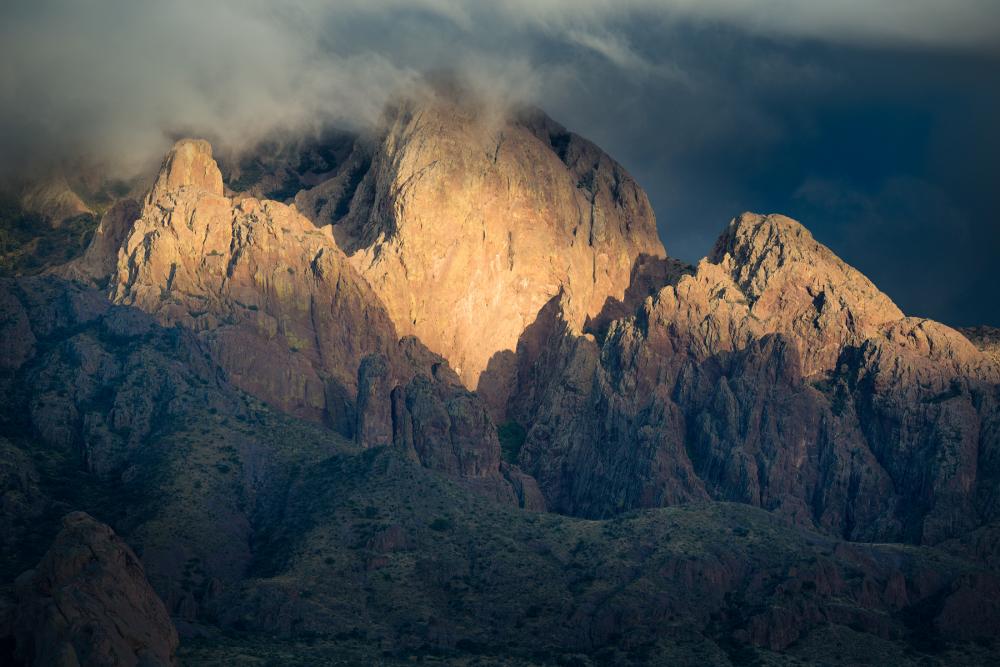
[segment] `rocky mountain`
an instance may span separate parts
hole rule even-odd
[[[8,587],[0,591],[0,657],[45,664],[40,646],[129,662],[172,660],[174,624],[181,634],[180,659],[195,664],[329,662],[402,664],[421,658],[448,664],[858,664],[980,664],[993,660],[1000,613],[1000,370],[987,336],[904,315],[892,300],[788,217],[743,214],[732,221],[697,267],[666,257],[645,195],[623,168],[593,145],[533,110],[496,111],[453,88],[399,99],[370,136],[335,132],[217,160],[206,140],[179,140],[141,197],[123,196],[105,210],[84,253],[42,275],[0,279],[0,555]],[[48,613],[62,594],[74,605],[66,623]]]
[[[981,350],[1000,362],[1000,329],[995,327],[983,326],[967,327],[958,330]]]
[[[581,330],[588,316],[597,315],[609,297],[622,298],[634,265],[642,255],[664,257],[651,208],[644,192],[620,165],[590,142],[564,129],[537,110],[501,115],[457,91],[443,91],[401,100],[387,111],[382,134],[370,145],[361,141],[335,176],[294,196],[296,205],[318,225],[328,225],[354,267],[373,286],[400,334],[412,334],[447,360],[466,385],[472,389],[494,355],[514,350],[519,336],[551,296],[564,293],[568,320]]]
[[[4,535],[20,567],[31,567],[49,539],[48,555],[0,603],[0,645],[21,656],[46,632],[62,639],[43,646],[72,646],[79,656],[123,647],[172,647],[165,608],[183,636],[179,657],[188,665],[261,660],[403,664],[422,656],[457,665],[469,659],[525,664],[662,662],[740,664],[756,660],[813,662],[839,643],[833,664],[854,664],[862,654],[901,664],[916,664],[930,654],[954,664],[982,664],[1000,612],[995,606],[997,577],[971,544],[948,544],[946,549],[854,544],[791,526],[779,516],[741,504],[696,504],[594,521],[523,510],[483,492],[473,466],[453,475],[419,453],[418,438],[366,449],[312,423],[285,416],[234,388],[217,369],[203,339],[180,327],[163,328],[141,310],[109,304],[99,293],[50,278],[33,278],[5,288],[18,299],[4,309],[4,341],[24,341],[19,348],[5,348],[3,431],[20,462],[4,479],[3,497],[26,500],[4,506],[13,525],[34,524],[34,533]],[[41,622],[54,594],[75,601],[69,624]],[[108,528],[80,514],[58,519],[67,506],[104,516],[135,551],[141,567]],[[403,402],[412,413],[403,424],[429,424],[417,391],[406,390]],[[440,458],[451,454],[475,461],[475,453],[461,449],[435,454]],[[144,587],[143,571],[163,606]],[[111,631],[108,642],[86,643]]]
[[[77,257],[88,248],[99,218],[106,210],[117,202],[147,188],[141,178],[128,181],[110,177],[106,166],[78,161],[59,165],[26,167],[13,181],[0,183],[0,273],[30,274],[49,270]]]
[[[632,316],[613,322],[603,338],[575,334],[564,320],[558,299],[549,304],[519,343],[517,380],[506,415],[527,427],[527,436],[518,463],[536,477],[551,508],[574,514],[603,517],[628,509],[712,498],[753,504],[784,514],[792,520],[856,540],[937,542],[997,519],[997,452],[1000,447],[997,364],[954,330],[931,321],[906,317],[872,284],[816,242],[802,226],[786,217],[747,215],[735,219],[693,274],[682,276],[645,301]]]
[[[138,665],[161,666],[174,665],[178,638],[167,611],[146,580],[140,561],[128,546],[108,527],[82,512],[66,515],[52,545],[36,568],[21,575],[15,585],[17,604],[14,613],[15,654],[7,657],[14,664],[59,665]]]

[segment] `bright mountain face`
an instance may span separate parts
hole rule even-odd
[[[734,219],[696,268],[666,256],[645,193],[611,157],[534,110],[500,114],[453,92],[402,99],[387,110],[380,133],[362,138],[342,133],[217,163],[207,141],[177,142],[142,197],[109,203],[84,254],[40,276],[6,278],[0,293],[0,433],[4,579],[19,577],[0,607],[1,656],[15,664],[170,663],[179,654],[190,664],[227,664],[240,660],[392,662],[430,655],[450,664],[568,664],[826,664],[943,662],[975,665],[991,659],[1000,618],[1000,371],[988,331],[961,333],[933,321],[905,316],[885,294],[787,217],[744,214]]]

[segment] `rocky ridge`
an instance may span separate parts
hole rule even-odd
[[[906,317],[872,284],[817,243],[800,224],[783,217],[747,215],[736,218],[692,275],[683,275],[651,297],[631,316],[611,323],[604,339],[576,335],[566,324],[557,301],[549,305],[519,343],[517,380],[506,413],[529,429],[519,463],[537,479],[551,508],[585,516],[607,516],[626,509],[712,498],[751,503],[851,539],[932,542],[951,537],[996,518],[999,449],[998,366],[955,331],[932,321]]]
[[[854,632],[864,645],[902,662],[926,640],[988,644],[998,617],[996,569],[1000,499],[1000,370],[994,358],[945,325],[905,315],[878,289],[788,217],[745,214],[733,220],[697,268],[664,257],[642,190],[609,157],[535,112],[485,119],[474,104],[438,95],[393,106],[380,136],[313,150],[298,161],[282,155],[271,173],[228,188],[207,142],[183,139],[172,149],[142,203],[122,201],[106,213],[86,254],[48,277],[0,282],[0,452],[0,498],[6,513],[0,552],[23,566],[54,511],[90,507],[132,543],[166,608],[185,633],[277,629],[279,642],[309,637],[390,647],[401,660],[432,650],[528,655],[533,644],[564,661],[581,645],[588,660],[682,659],[734,664],[799,650],[824,632]],[[940,549],[851,545],[844,540],[940,545]],[[492,619],[473,628],[462,621],[474,612]],[[284,202],[256,198],[280,186]],[[517,507],[569,515],[523,515]]]
[[[55,273],[94,286],[108,283],[113,301],[149,312],[161,323],[194,331],[233,384],[288,413],[322,423],[368,447],[390,443],[408,451],[427,466],[464,477],[483,492],[508,502],[544,506],[530,482],[512,466],[501,466],[496,430],[482,405],[438,357],[411,338],[399,339],[379,300],[346,261],[330,234],[320,231],[288,205],[249,198],[234,200],[224,196],[221,174],[205,141],[183,140],[170,152],[141,209],[125,200],[107,212],[87,253]],[[359,370],[363,383],[363,414],[357,408]],[[377,386],[373,385],[373,367],[380,367]]]

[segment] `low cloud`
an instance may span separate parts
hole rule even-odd
[[[387,97],[429,69],[454,68],[498,95],[557,107],[582,86],[596,85],[588,71],[597,57],[627,77],[665,79],[689,86],[704,76],[665,53],[639,49],[629,28],[638,22],[655,25],[669,39],[678,22],[730,25],[752,32],[810,38],[903,42],[978,49],[996,36],[1000,5],[978,0],[957,0],[944,5],[926,0],[884,0],[880,2],[805,3],[782,0],[749,3],[735,0],[618,0],[482,3],[471,0],[347,0],[335,3],[301,0],[279,3],[250,0],[191,1],[113,0],[97,3],[37,0],[15,0],[5,3],[0,30],[0,141],[6,167],[33,159],[79,153],[112,161],[127,170],[149,161],[176,131],[200,132],[234,146],[279,129],[306,130],[322,124],[363,125],[374,122]]]
[[[277,132],[308,133],[330,125],[361,129],[376,123],[388,98],[433,71],[454,71],[499,103],[536,103],[570,128],[594,140],[631,170],[651,196],[669,253],[697,261],[731,215],[749,209],[805,214],[819,240],[847,238],[848,223],[824,212],[800,187],[806,175],[865,196],[869,208],[838,205],[842,215],[863,218],[868,226],[899,231],[920,225],[887,182],[925,183],[949,203],[951,217],[969,226],[971,238],[996,240],[988,231],[999,203],[988,178],[1000,144],[1000,97],[995,74],[1000,58],[1000,4],[994,0],[844,0],[822,3],[790,0],[513,0],[493,4],[474,0],[212,0],[102,0],[6,0],[0,9],[0,179],[82,156],[121,176],[154,166],[177,134],[208,136],[221,150],[236,150]],[[902,301],[917,303],[928,284],[956,286],[936,292],[933,315],[966,321],[996,321],[1000,296],[959,305],[958,282],[949,280],[951,265],[929,266],[922,287],[906,279],[906,266],[929,248],[891,233],[870,233],[868,243],[841,246],[874,266],[880,253],[896,255],[884,280]],[[992,254],[979,252],[962,266],[980,286],[990,277]],[[935,232],[943,253],[962,258],[970,243]]]

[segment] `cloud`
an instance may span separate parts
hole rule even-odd
[[[803,223],[836,240],[841,223],[823,210],[837,210],[884,229],[897,229],[908,208],[887,181],[896,177],[937,189],[955,211],[950,219],[970,221],[976,245],[934,231],[931,235],[956,258],[976,246],[996,248],[996,238],[983,236],[999,205],[988,178],[1000,143],[1000,95],[994,77],[1000,58],[1000,2],[990,0],[852,0],[509,0],[493,3],[476,0],[100,0],[6,0],[0,4],[0,179],[42,163],[43,167],[82,155],[122,174],[154,168],[176,134],[206,135],[221,149],[237,150],[276,132],[306,133],[330,125],[364,128],[376,123],[388,98],[432,71],[453,70],[498,102],[537,103],[566,126],[597,142],[635,174],[653,201],[668,251],[692,262],[704,253],[729,216],[746,209],[806,213]],[[799,187],[805,174],[838,185],[839,192],[862,192],[870,207],[812,201]],[[926,244],[902,242],[886,283],[915,303],[922,296],[906,279],[906,262],[931,250]],[[991,300],[962,306],[965,321],[994,319],[1000,311],[1000,286]],[[980,252],[963,268],[986,280],[996,252]],[[928,282],[948,286],[948,269],[930,267]],[[845,252],[866,258],[864,244],[844,245]],[[943,290],[934,302],[957,301]]]
[[[280,129],[302,129],[329,122],[371,124],[390,93],[416,80],[423,70],[445,67],[460,69],[498,94],[544,104],[560,96],[573,81],[587,79],[588,53],[632,78],[663,77],[690,86],[701,76],[661,53],[638,50],[628,32],[638,19],[671,31],[680,22],[716,22],[762,33],[831,39],[892,40],[976,48],[996,37],[1000,4],[979,0],[957,0],[947,3],[913,0],[814,2],[719,0],[573,0],[482,2],[470,0],[345,0],[335,3],[301,0],[276,3],[259,0],[174,1],[128,0],[82,3],[71,0],[10,0],[1,11],[0,51],[0,147],[9,162],[72,151],[94,154],[134,167],[162,149],[167,135],[179,129],[204,132],[232,145]]]

